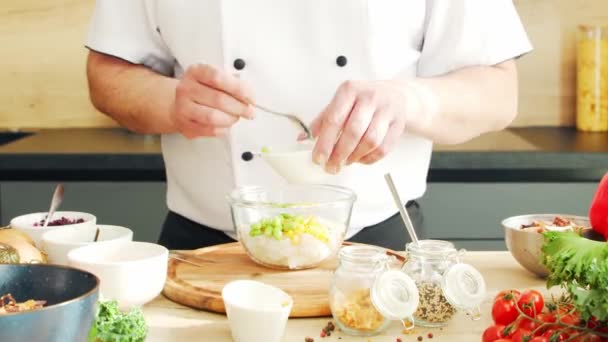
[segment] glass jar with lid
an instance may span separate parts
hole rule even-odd
[[[411,243],[406,246],[407,260],[401,270],[414,281],[419,291],[419,305],[413,316],[416,325],[428,327],[444,327],[459,310],[468,314],[475,320],[480,318],[480,305],[485,298],[486,290],[485,282],[481,274],[470,265],[461,263],[458,259],[465,251],[458,251],[451,242],[438,240],[422,240],[417,243]]]
[[[334,274],[329,296],[332,314],[336,324],[344,333],[355,336],[371,336],[379,333],[388,327],[391,321],[401,321],[403,325],[409,329],[414,328],[413,315],[418,305],[419,297],[415,282],[399,269],[391,269],[391,260],[383,249],[370,246],[353,245],[341,248],[339,256],[340,262]]]
[[[577,105],[576,126],[579,131],[599,132],[604,132],[608,131],[608,26],[594,25],[581,25],[578,27],[577,48]]]

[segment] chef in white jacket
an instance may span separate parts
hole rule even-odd
[[[346,238],[402,250],[407,239],[383,176],[388,171],[396,177],[397,186],[413,216],[419,217],[414,200],[424,195],[433,142],[447,144],[460,143],[484,133],[505,128],[517,114],[518,83],[515,59],[531,50],[531,45],[511,0],[97,0],[86,45],[90,50],[87,69],[92,104],[128,129],[141,133],[162,134],[162,148],[166,168],[168,213],[159,242],[171,248],[188,249],[232,241],[235,236],[225,195],[238,186],[282,184],[286,182],[253,153],[264,147],[294,142],[300,131],[289,121],[254,109],[254,103],[279,111],[297,113],[312,126],[317,141],[311,158],[330,174],[329,182],[354,189],[358,197]]]

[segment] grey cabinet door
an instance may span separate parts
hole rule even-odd
[[[159,182],[118,183],[102,182],[65,182],[65,198],[60,210],[82,211],[91,213],[97,216],[98,223],[124,226],[134,230],[134,239],[141,241],[156,242],[167,211],[166,202],[166,184]],[[43,211],[47,211],[56,183],[44,182],[2,182],[0,186],[0,207],[2,223],[6,225],[10,222],[11,218],[27,213]]]
[[[425,238],[453,240],[459,247],[476,250],[488,250],[505,249],[501,221],[510,216],[535,213],[555,213],[587,216],[590,203],[597,187],[596,183],[430,183],[425,195],[419,200],[424,218],[424,226],[421,234]]]

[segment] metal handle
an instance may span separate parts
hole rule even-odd
[[[284,117],[290,120],[302,128],[306,135],[307,139],[311,140],[313,139],[311,130],[309,128],[302,120],[295,115],[293,114],[284,113],[272,110],[264,106],[262,106],[258,104],[253,104],[253,106],[259,109],[268,113]]]
[[[413,242],[417,244],[418,242],[418,238],[414,229],[412,222],[399,195],[390,173],[385,174],[385,179],[391,191],[394,200],[399,210],[402,219]]]

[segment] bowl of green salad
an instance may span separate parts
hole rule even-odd
[[[269,268],[295,270],[315,267],[336,254],[343,242],[349,224],[356,195],[351,189],[333,185],[299,185],[294,184],[275,187],[248,186],[235,189],[229,196],[232,218],[240,242],[251,259],[257,263]]]

